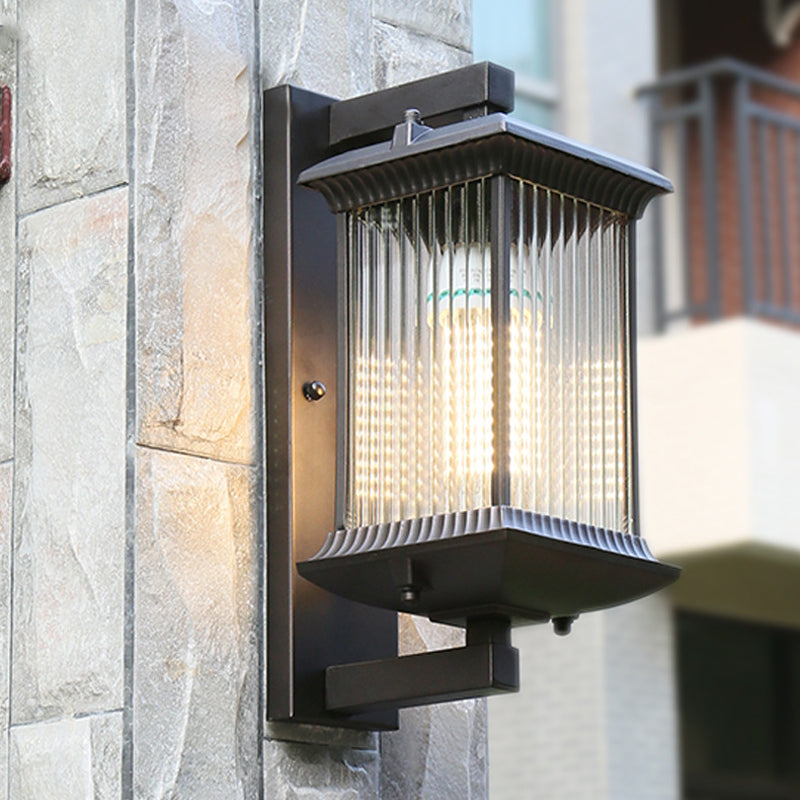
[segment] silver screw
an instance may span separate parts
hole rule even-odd
[[[404,603],[409,604],[414,604],[418,602],[420,595],[418,590],[411,586],[406,586],[401,588],[401,598]]]

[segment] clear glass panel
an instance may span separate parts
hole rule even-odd
[[[522,181],[514,181],[511,258],[511,366],[509,447],[511,476],[511,504],[559,517],[623,531],[631,530],[630,449],[629,438],[626,292],[627,269],[627,219],[622,215]]]
[[[508,403],[509,431],[493,432],[491,285],[488,182],[479,180],[399,201],[360,209],[348,217],[348,364],[349,386],[346,525],[354,526],[490,505],[495,436],[506,436],[510,476],[510,505],[623,531],[630,530],[628,383],[626,313],[626,217],[519,180],[512,180],[512,231],[508,320],[510,383],[498,402]]]
[[[492,408],[490,288],[486,186],[482,180],[395,202],[364,208],[350,215],[348,232],[349,333],[348,369],[350,388],[346,525],[353,526],[489,505],[492,467]]]

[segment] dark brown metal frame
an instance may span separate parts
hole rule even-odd
[[[267,719],[332,725],[333,719],[325,709],[324,670],[329,664],[395,656],[397,652],[397,615],[341,599],[298,577],[293,564],[317,551],[320,534],[335,525],[337,397],[337,328],[336,224],[320,195],[295,184],[298,173],[327,153],[327,119],[332,99],[284,85],[264,94],[265,184],[264,193],[267,456]],[[349,720],[350,727],[389,728],[396,726],[396,716],[390,712]],[[303,393],[304,384],[317,379],[328,389],[320,402],[308,402]],[[358,635],[342,635],[344,631],[358,631]]]

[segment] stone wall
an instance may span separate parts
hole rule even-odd
[[[0,189],[0,800],[8,798],[9,722],[10,694],[10,649],[12,518],[14,467],[14,382],[15,346],[14,342],[16,267],[16,189],[13,181]],[[0,81],[16,91],[16,49],[10,37],[0,34]],[[16,12],[16,2],[3,2],[0,6],[0,14],[11,19]]]
[[[474,701],[403,713],[400,732],[383,736],[267,724],[263,717],[262,428],[260,370],[260,190],[260,96],[262,88],[284,81],[345,97],[470,62],[470,3],[427,0],[79,0],[0,0],[0,79],[14,90],[15,149],[12,181],[0,189],[0,799],[171,798],[480,798],[486,795],[485,705]],[[452,634],[404,619],[405,650],[439,645]]]
[[[14,797],[114,798],[120,795],[124,697],[125,561],[125,419],[129,191],[126,146],[125,20],[112,0],[96,0],[81,14],[73,4],[5,3],[5,23],[17,13],[18,38],[2,37],[0,53],[14,92],[15,149],[11,182],[0,189],[3,269],[15,272],[16,349],[2,380],[13,381],[13,404],[3,404],[3,418],[14,419],[10,468],[11,517],[10,592],[0,594],[10,616],[4,651],[11,654],[7,687],[9,780],[0,779],[0,793]]]

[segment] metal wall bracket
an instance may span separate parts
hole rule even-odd
[[[389,659],[328,667],[326,671],[326,705],[328,710],[339,713],[354,714],[383,709],[394,709],[518,691],[519,685],[518,651],[510,645],[510,625],[507,618],[470,619],[467,628],[467,643],[465,647],[429,652]]]
[[[349,601],[327,592],[299,576],[294,564],[313,555],[328,530],[335,526],[337,437],[337,261],[336,222],[319,193],[296,185],[298,172],[325,157],[328,152],[328,114],[334,99],[283,85],[264,93],[264,294],[266,441],[267,682],[266,699],[268,720],[388,730],[397,726],[396,711],[351,717],[344,721],[325,708],[324,670],[332,664],[391,657],[397,654],[397,614]],[[311,401],[308,388],[316,383],[326,387],[320,398]]]
[[[424,124],[437,127],[466,119],[484,116],[496,112],[510,112],[514,106],[514,72],[490,62],[481,62],[462,68],[368,94],[335,102],[330,111],[330,146],[338,151],[391,139],[395,125],[403,121],[403,112],[411,108],[418,110]]]

